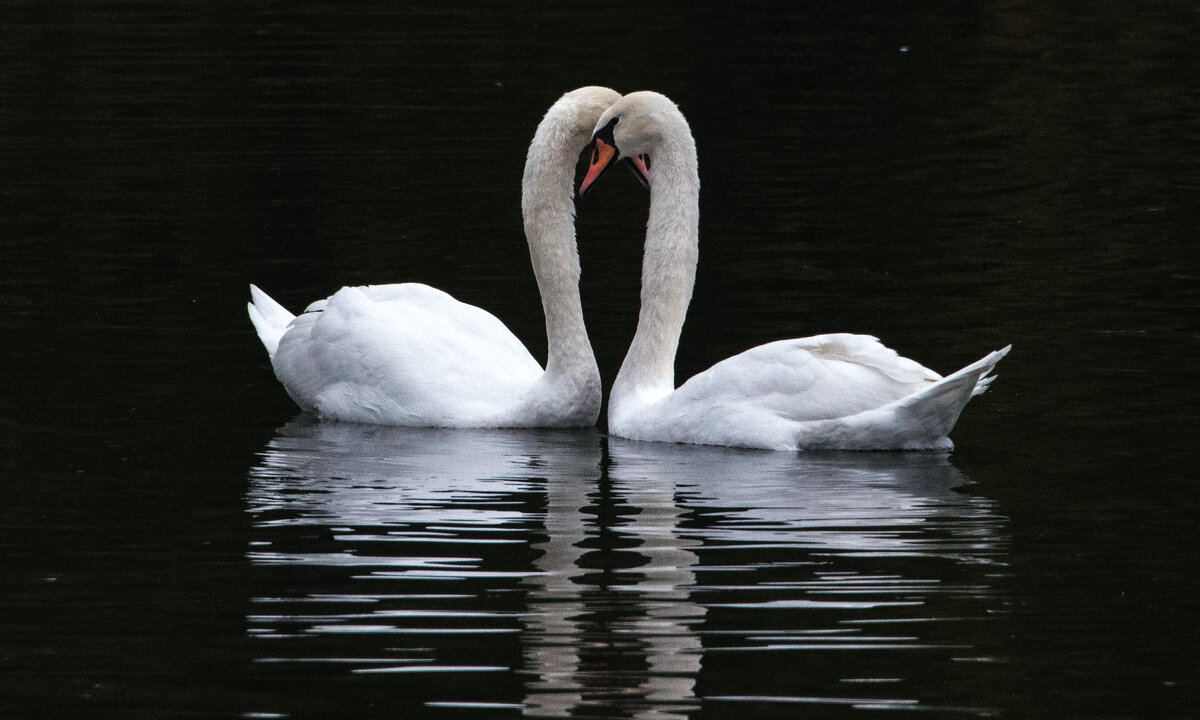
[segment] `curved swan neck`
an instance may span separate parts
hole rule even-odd
[[[635,335],[611,392],[610,412],[618,413],[638,396],[648,402],[674,390],[674,360],[693,289],[698,255],[699,182],[695,144],[683,115],[675,111],[662,117],[662,140],[649,153],[653,162],[650,206],[644,252],[639,320]]]
[[[552,106],[538,127],[528,152],[522,184],[522,210],[531,259],[545,314],[548,345],[546,376],[578,375],[599,376],[584,322],[579,291],[580,267],[575,235],[573,191],[574,173],[579,153],[587,142],[596,117],[618,95],[612,90],[608,96],[596,88],[570,92]]]

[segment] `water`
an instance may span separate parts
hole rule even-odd
[[[1195,717],[1198,692],[1197,458],[1200,247],[1196,242],[1200,100],[1194,88],[1200,18],[1190,3],[988,4],[695,8],[686,16],[623,2],[581,11],[373,3],[346,8],[300,3],[198,8],[135,2],[89,7],[6,4],[0,54],[0,300],[0,715],[7,717],[690,717]],[[295,309],[346,284],[421,280],[495,312],[541,357],[543,323],[521,233],[517,193],[525,146],[544,109],[563,91],[588,83],[661,90],[680,103],[697,136],[702,180],[702,266],[677,365],[680,379],[759,342],[836,330],[869,333],[942,372],[1013,342],[994,388],[966,409],[951,454],[777,454],[620,442],[597,430],[574,432],[447,432],[314,424],[299,415],[276,383],[243,312],[250,281]],[[614,175],[579,208],[585,311],[606,384],[611,383],[635,323],[645,192]]]
[[[1011,611],[1005,591],[1008,537],[994,502],[971,494],[961,473],[941,454],[830,455],[815,457],[602,440],[595,432],[445,431],[371,428],[297,421],[282,429],[252,473],[247,505],[254,523],[247,557],[265,581],[247,619],[264,683],[282,683],[313,666],[356,676],[398,715],[413,715],[422,708],[509,707],[558,718],[576,711],[647,717],[683,717],[701,707],[698,694],[718,712],[770,711],[782,704],[904,708],[936,696],[932,709],[990,715],[956,686],[977,681],[1001,651],[986,629]],[[914,656],[949,666],[946,675],[917,689],[906,667]],[[272,708],[290,713],[315,712],[308,697]],[[503,680],[463,680],[468,673],[503,676]]]

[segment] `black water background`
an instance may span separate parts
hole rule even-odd
[[[701,271],[677,366],[680,379],[760,341],[837,330],[868,333],[944,372],[1011,341],[996,387],[963,415],[953,461],[1011,519],[1012,673],[1020,681],[1004,693],[1014,716],[1186,716],[1194,711],[1197,620],[1198,255],[1196,198],[1200,177],[1197,11],[1191,4],[1049,3],[812,5],[789,11],[758,3],[682,12],[631,4],[588,9],[366,4],[347,9],[305,3],[192,6],[135,2],[93,6],[11,2],[3,8],[0,90],[0,301],[0,432],[6,677],[0,699],[14,718],[59,706],[73,712],[246,710],[245,635],[246,470],[292,412],[243,316],[247,282],[256,282],[294,309],[345,284],[422,280],[492,310],[542,355],[540,310],[521,236],[517,197],[525,144],[542,111],[563,91],[585,84],[658,89],[679,102],[697,135],[703,184]],[[585,307],[606,382],[612,379],[632,329],[645,198],[635,184],[612,178],[580,210]]]

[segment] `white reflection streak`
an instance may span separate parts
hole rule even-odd
[[[700,668],[702,648],[695,626],[701,622],[706,610],[688,599],[698,557],[687,548],[696,543],[681,537],[680,524],[684,511],[676,504],[674,466],[632,457],[616,459],[610,473],[616,497],[632,511],[618,528],[621,535],[641,541],[629,550],[647,558],[648,562],[634,571],[642,576],[638,582],[610,587],[609,591],[638,598],[634,605],[645,614],[615,625],[616,632],[642,642],[648,667],[634,696],[618,701],[638,720],[682,717],[681,713],[700,707],[693,691]],[[523,713],[528,717],[570,717],[583,707],[612,698],[622,691],[617,682],[607,686],[595,672],[584,678],[580,666],[584,631],[577,618],[603,607],[593,607],[582,595],[587,586],[573,581],[584,574],[580,561],[589,532],[583,509],[590,504],[589,491],[596,491],[596,482],[549,482],[547,489],[547,541],[536,546],[545,553],[534,564],[542,572],[526,581],[530,588],[526,628],[530,638],[524,644],[527,669],[536,677],[528,683]]]
[[[647,643],[648,674],[642,689],[650,706],[633,713],[640,720],[682,717],[681,713],[700,708],[694,690],[701,663],[702,645],[695,628],[703,621],[705,609],[689,599],[699,557],[689,549],[699,543],[681,537],[680,522],[684,512],[676,503],[675,475],[668,468],[625,465],[618,458],[611,474],[622,489],[625,500],[642,511],[622,531],[641,540],[637,552],[648,557],[650,561],[641,568],[643,580],[630,588],[646,598],[646,615],[634,622],[631,630]]]
[[[543,553],[534,563],[539,573],[527,579],[529,588],[525,626],[527,640],[523,644],[526,667],[534,676],[527,684],[523,712],[528,717],[566,717],[582,702],[582,690],[579,678],[581,630],[574,618],[585,610],[580,587],[572,579],[581,572],[578,562],[583,552],[581,545],[586,535],[582,510],[588,503],[587,494],[596,484],[565,479],[549,479],[546,490],[547,502],[545,525],[548,539],[534,547]],[[599,459],[597,455],[597,476],[599,472]]]
[[[593,431],[450,431],[315,422],[302,418],[285,426],[262,454],[262,463],[251,471],[252,486],[247,499],[249,512],[258,516],[257,527],[267,530],[310,527],[329,532],[336,541],[357,543],[357,552],[303,552],[260,538],[253,541],[247,555],[255,565],[347,568],[350,579],[402,583],[410,581],[525,578],[534,573],[488,568],[483,556],[395,554],[390,550],[410,542],[416,554],[428,543],[472,546],[525,542],[527,513],[504,497],[508,492],[527,492],[535,487],[571,488],[582,497],[595,486],[600,464],[599,436]],[[520,632],[506,627],[432,628],[419,621],[444,617],[505,620],[496,613],[374,609],[367,612],[253,614],[248,620],[267,627],[249,630],[255,637],[278,637],[275,627],[286,626],[306,635],[503,634]],[[305,603],[371,605],[384,600],[471,600],[462,594],[380,595],[363,585],[351,594],[306,593],[293,597],[255,597],[253,601],[286,606]],[[512,540],[501,537],[472,538],[468,535],[481,529],[490,534],[512,532]],[[371,552],[371,543],[386,543],[385,552]],[[582,503],[573,501],[569,510],[577,514]],[[481,501],[487,503],[486,509],[470,507]]]

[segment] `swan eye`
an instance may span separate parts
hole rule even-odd
[[[593,137],[593,141],[600,141],[615,148],[616,144],[613,134],[616,126],[620,118],[614,117],[605,125],[594,133]]]
[[[647,154],[640,154],[639,157],[642,161],[647,171],[651,169],[651,157]]]

